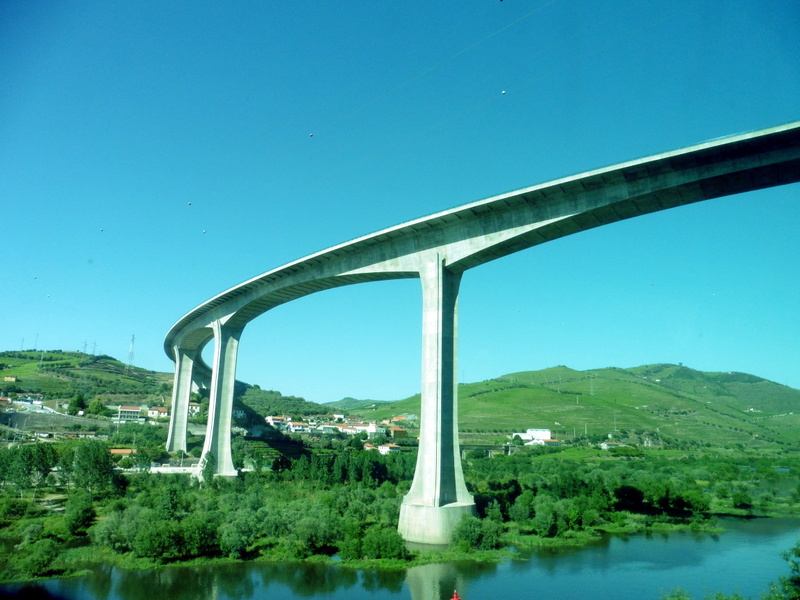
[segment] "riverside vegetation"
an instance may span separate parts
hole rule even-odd
[[[235,443],[236,464],[257,464],[258,468],[233,479],[208,478],[202,482],[185,476],[116,469],[108,445],[135,437],[138,445],[163,444],[163,428],[124,424],[109,442],[90,440],[67,443],[37,443],[0,449],[0,539],[6,548],[0,559],[0,576],[3,581],[70,575],[99,560],[134,569],[186,561],[232,560],[329,560],[335,554],[343,565],[404,567],[416,562],[490,555],[503,547],[582,542],[603,531],[635,532],[651,528],[714,527],[714,515],[794,515],[800,511],[800,469],[792,455],[703,450],[695,453],[661,451],[621,451],[615,456],[588,448],[521,449],[515,454],[490,458],[473,450],[465,461],[465,477],[478,507],[478,516],[462,519],[449,550],[423,555],[409,552],[396,530],[400,504],[413,476],[415,451],[381,455],[342,441],[336,448],[316,449],[300,442],[296,458],[265,459],[258,444]]]
[[[412,444],[388,456],[362,449],[362,438],[326,437],[316,440],[272,432],[256,441],[235,435],[232,446],[239,476],[231,479],[150,473],[149,464],[165,460],[165,425],[112,425],[99,413],[73,427],[93,430],[107,440],[15,442],[0,449],[0,582],[73,575],[100,561],[127,568],[229,560],[338,561],[342,566],[400,568],[420,563],[462,559],[499,560],[517,548],[584,543],[604,533],[677,528],[714,529],[716,516],[800,516],[800,474],[792,410],[798,391],[742,374],[706,374],[670,364],[626,370],[607,369],[587,374],[562,367],[459,386],[463,438],[468,438],[464,468],[467,484],[476,501],[477,516],[462,520],[448,549],[424,554],[409,552],[396,530],[400,505],[412,479],[417,454]],[[73,403],[91,405],[138,392],[154,402],[170,393],[166,376],[129,368],[108,357],[55,353],[2,353],[5,371],[21,375],[7,394],[33,383],[49,395],[73,393]],[[491,456],[474,443],[503,441],[530,412],[566,423],[571,414],[590,421],[594,434],[574,436],[567,447],[515,447],[512,454]],[[241,384],[236,403],[254,414],[318,412],[320,406]],[[773,598],[800,598],[799,548],[787,553],[792,575],[774,585]],[[389,405],[367,402],[368,418],[418,410],[418,397]],[[609,430],[629,445],[606,453],[596,446]],[[108,453],[111,447],[137,449],[124,459]],[[202,440],[190,435],[190,454],[197,456]]]

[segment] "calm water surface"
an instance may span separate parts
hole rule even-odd
[[[198,568],[169,568],[152,571],[127,571],[111,568],[98,568],[90,575],[76,580],[54,580],[46,583],[49,590],[66,598],[86,600],[234,600],[297,600],[304,597],[319,600],[359,600],[363,599],[446,600],[456,588],[464,600],[543,598],[550,600],[578,600],[592,598],[612,598],[616,600],[657,600],[663,594],[681,587],[698,600],[713,592],[735,593],[755,599],[768,590],[768,584],[788,574],[788,566],[780,555],[800,539],[800,520],[778,519],[756,519],[747,521],[723,520],[726,531],[718,535],[681,533],[609,537],[593,545],[576,550],[534,552],[522,559],[494,565],[463,563],[415,567],[402,572],[354,571],[330,566],[237,564]]]

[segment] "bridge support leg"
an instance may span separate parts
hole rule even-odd
[[[398,530],[405,540],[425,544],[446,544],[450,542],[453,530],[463,515],[472,515],[476,512],[474,502],[465,485],[461,463],[458,440],[457,405],[457,300],[461,275],[448,271],[438,254],[435,260],[425,264],[420,271],[423,296],[422,394],[419,450],[413,483],[401,506]]]
[[[211,382],[207,431],[203,450],[199,465],[204,465],[211,455],[214,461],[214,475],[235,476],[237,472],[233,465],[231,453],[231,434],[232,412],[238,344],[243,328],[230,328],[220,321],[214,321],[213,326],[215,343],[213,367]]]
[[[176,346],[173,349],[176,365],[171,406],[171,415],[166,449],[171,452],[180,450],[185,452],[187,448],[188,407],[191,394],[195,353],[186,351]]]

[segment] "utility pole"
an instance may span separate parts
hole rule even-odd
[[[128,355],[128,363],[125,369],[126,376],[133,365],[134,355],[134,347],[135,337],[136,336],[132,335],[130,348]]]

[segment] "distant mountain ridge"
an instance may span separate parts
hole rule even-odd
[[[615,367],[579,371],[563,366],[513,373],[480,382],[459,384],[459,429],[463,432],[506,434],[531,428],[550,428],[559,439],[569,439],[586,435],[621,437],[629,433],[631,442],[681,441],[685,443],[724,445],[780,445],[800,443],[800,391],[750,374],[733,372],[702,372],[681,365],[657,364],[622,369]],[[365,417],[378,420],[401,414],[419,414],[420,396],[416,396],[363,411]]]
[[[391,403],[392,401],[366,399],[361,400],[350,397],[347,397],[340,400],[323,404],[325,407],[344,411],[368,409]]]

